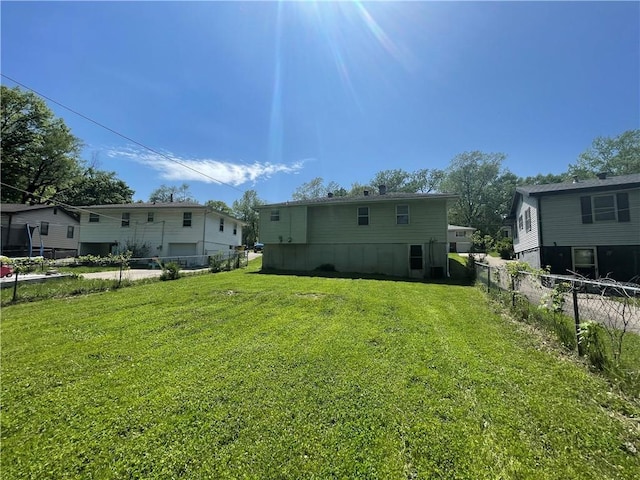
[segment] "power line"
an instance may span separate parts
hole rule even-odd
[[[92,123],[151,152],[194,172],[199,174],[217,183],[227,186],[240,192],[245,194],[245,191],[225,182],[215,178],[209,175],[179,161],[165,154],[127,136],[91,118],[55,100],[18,81],[3,73],[0,73],[1,76],[28,90],[49,101]]]

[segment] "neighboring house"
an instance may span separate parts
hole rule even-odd
[[[81,207],[81,218],[80,255],[90,254],[104,256],[113,253],[129,250],[134,251],[134,256],[183,257],[183,261],[191,265],[206,263],[206,256],[233,249],[241,244],[243,223],[238,219],[198,204],[178,202],[174,203],[139,203],[115,205],[105,205]]]
[[[603,174],[596,179],[576,180],[572,183],[549,184],[517,187],[509,217],[512,223],[515,257],[536,267],[550,266],[552,273],[567,274],[571,271],[593,278],[609,276],[620,281],[627,281],[640,274],[640,174],[610,177]]]
[[[456,253],[467,253],[471,250],[472,242],[471,238],[476,229],[472,227],[468,227],[452,225],[448,225],[448,232],[449,252]]]
[[[260,241],[264,243],[263,268],[302,271],[334,268],[340,272],[363,273],[375,273],[407,277],[441,277],[448,273],[447,238],[447,209],[455,196],[446,194],[421,194],[385,193],[382,187],[380,195],[370,195],[365,191],[363,196],[353,197],[330,197],[260,206]]]
[[[79,236],[79,223],[77,215],[64,208],[50,205],[1,204],[0,208],[1,218],[1,246],[2,254],[10,257],[33,256],[43,255],[47,258],[63,258],[77,255]]]

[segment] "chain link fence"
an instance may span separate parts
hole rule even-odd
[[[535,273],[515,268],[489,266],[487,263],[475,262],[476,280],[485,286],[489,292],[499,296],[516,309],[519,303],[526,302],[532,307],[548,313],[552,327],[566,346],[578,349],[579,353],[590,355],[586,343],[595,330],[600,330],[603,334],[599,340],[608,339],[608,344],[604,349],[610,354],[615,365],[619,364],[623,351],[627,334],[640,335],[640,285],[618,282],[607,278],[596,281],[578,277]],[[540,314],[538,321],[546,322]]]

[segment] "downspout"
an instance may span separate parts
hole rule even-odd
[[[31,258],[32,254],[32,235],[29,226],[28,222],[25,226],[26,226],[27,233],[29,241],[29,258]]]
[[[203,216],[203,236],[202,247],[202,251],[201,255],[203,256],[205,255],[206,227],[206,220],[207,212],[205,209]]]

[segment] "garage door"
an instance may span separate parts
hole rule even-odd
[[[196,255],[196,243],[169,243],[169,256],[191,256]]]

